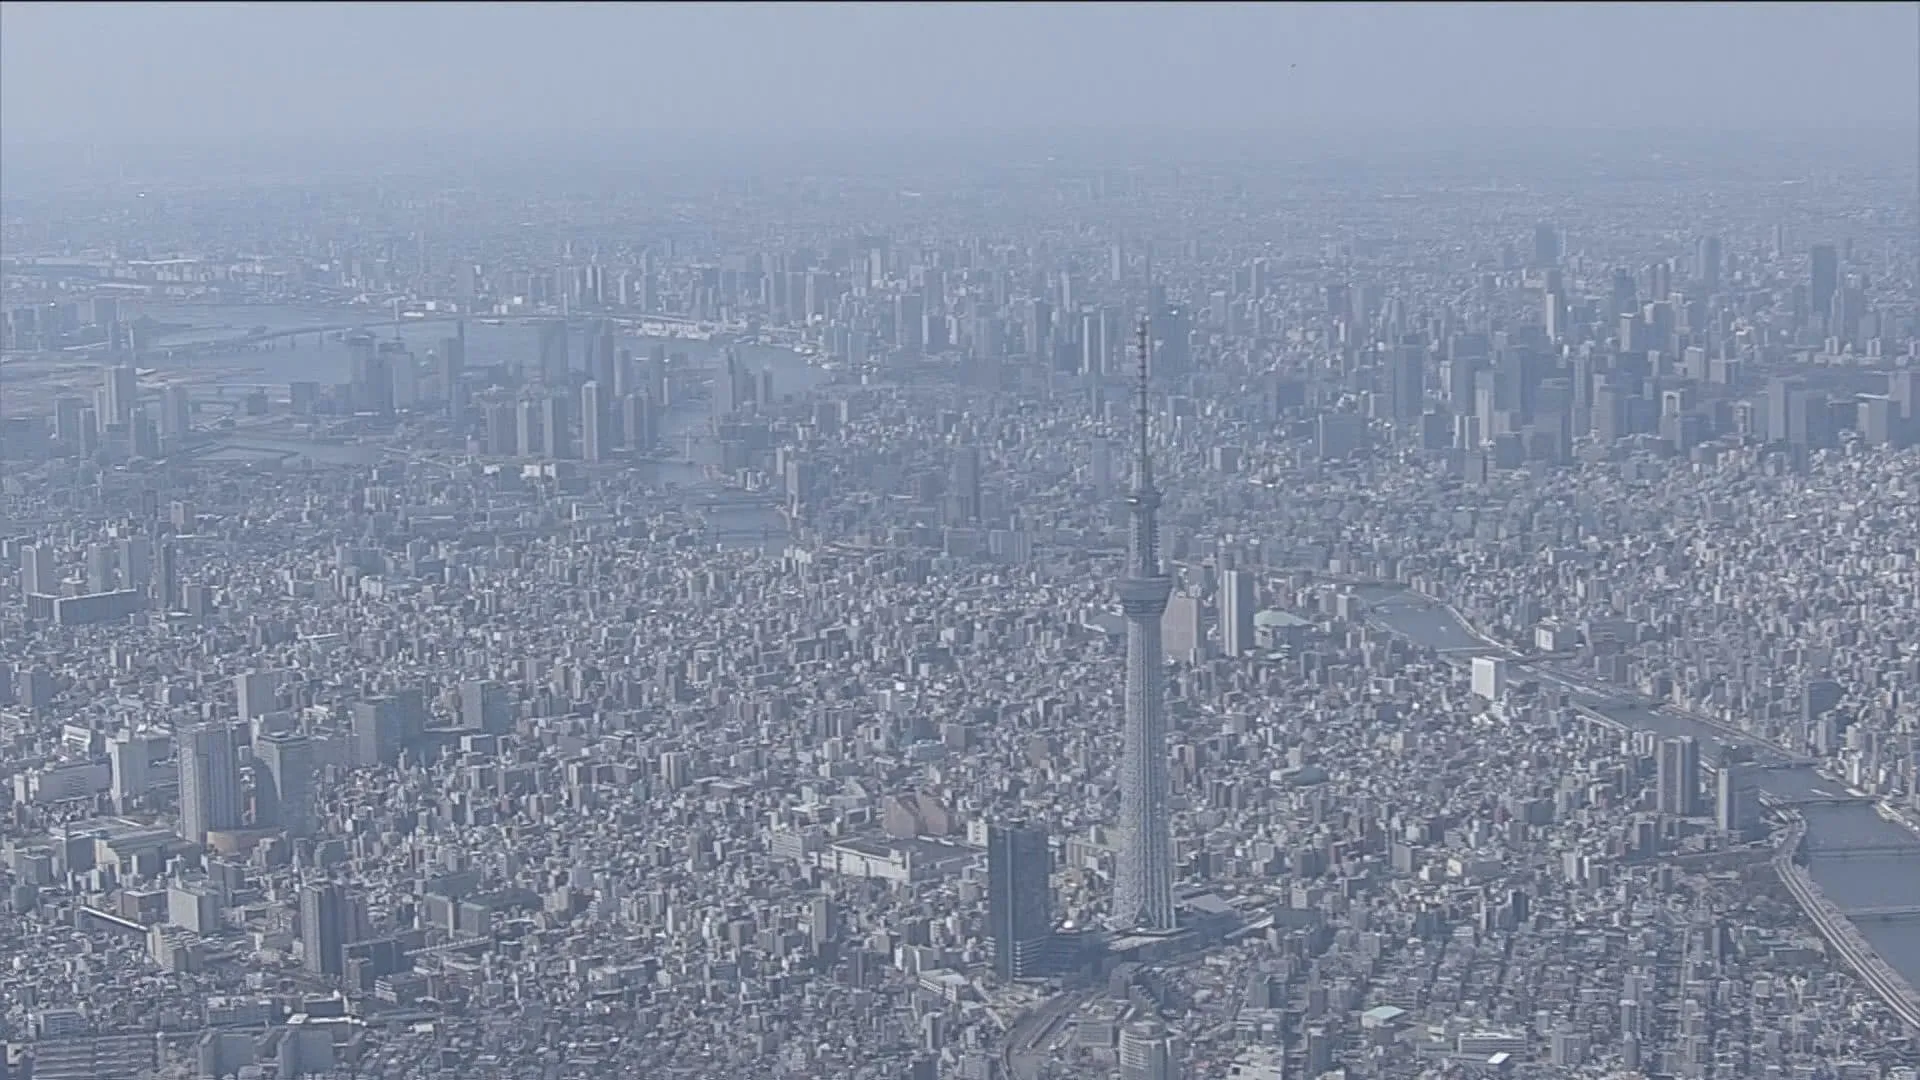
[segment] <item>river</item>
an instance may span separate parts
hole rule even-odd
[[[275,341],[275,347],[236,353],[190,355],[178,362],[201,382],[240,390],[265,387],[282,394],[290,381],[338,384],[349,379],[350,355],[345,342],[319,335]],[[242,336],[255,326],[277,331],[381,321],[384,316],[365,309],[262,305],[216,305],[139,301],[123,303],[123,319],[146,317],[192,328],[154,340],[150,353],[173,345]],[[704,481],[703,466],[718,462],[718,445],[705,435],[710,405],[704,401],[689,401],[667,409],[661,419],[662,444],[690,451],[691,461],[648,462],[637,466],[649,482],[690,487]],[[467,366],[475,368],[519,362],[530,368],[538,364],[537,328],[524,323],[491,324],[466,320],[465,351]],[[301,456],[321,465],[363,465],[380,459],[377,447],[321,445],[241,433],[228,442],[228,456]],[[823,385],[830,376],[793,350],[751,343],[731,345],[749,371],[771,370],[776,395],[800,394]],[[750,507],[731,507],[706,513],[716,539],[731,543],[757,543],[769,533],[785,537],[785,522],[775,510]],[[620,345],[641,355],[658,343],[696,367],[708,365],[723,346],[699,339],[653,337],[622,333]],[[457,333],[453,321],[437,321],[375,328],[381,338],[400,337],[417,357],[438,349],[442,340]],[[569,359],[576,371],[585,368],[585,327],[576,327],[569,338]]]
[[[1879,816],[1869,802],[1808,806],[1799,808],[1807,824],[1808,871],[1831,902],[1841,910],[1908,905],[1920,902],[1920,835]],[[1369,614],[1381,624],[1417,643],[1438,650],[1465,650],[1485,645],[1446,608],[1403,591],[1369,588]],[[1700,741],[1703,757],[1713,760],[1728,737],[1707,723],[1668,711],[1656,711],[1643,705],[1610,703],[1596,708],[1629,728],[1655,732],[1665,737],[1691,735]],[[1920,917],[1888,921],[1863,919],[1855,925],[1884,961],[1900,973],[1910,985],[1920,986]],[[1763,791],[1785,801],[1846,794],[1842,788],[1807,766],[1769,767],[1757,773]],[[1820,848],[1867,847],[1885,850],[1886,854],[1844,859],[1819,857]],[[1761,759],[1785,760],[1777,752]]]

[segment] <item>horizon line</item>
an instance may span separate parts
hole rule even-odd
[[[364,142],[427,140],[438,142],[579,142],[642,138],[680,141],[801,142],[818,139],[863,142],[1095,137],[1113,139],[1220,139],[1282,137],[1333,137],[1345,140],[1412,136],[1429,140],[1461,136],[1531,136],[1553,139],[1590,135],[1677,135],[1734,138],[1813,138],[1897,136],[1920,140],[1920,130],[1901,124],[1734,127],[1709,123],[1587,124],[1526,125],[1466,122],[1441,128],[1419,123],[1370,125],[1328,124],[1235,127],[1135,126],[1104,124],[1042,125],[1010,127],[889,127],[719,130],[700,127],[640,127],[603,131],[563,128],[522,131],[495,131],[474,128],[408,127],[290,131],[189,132],[129,138],[123,135],[8,130],[0,124],[0,145],[21,147],[149,149],[182,146]]]

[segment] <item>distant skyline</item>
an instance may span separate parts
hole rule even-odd
[[[0,137],[10,144],[141,145],[264,138],[334,141],[419,134],[476,142],[541,135],[589,142],[657,132],[762,142],[798,137],[1027,131],[1329,133],[1342,136],[1458,130],[1871,130],[1920,138],[1920,4],[1127,4],[691,4],[687,5],[91,4],[0,3]]]

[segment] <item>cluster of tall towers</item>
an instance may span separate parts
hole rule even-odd
[[[240,750],[254,727],[276,709],[275,675],[254,670],[234,677],[238,721],[209,721],[184,728],[176,735],[179,766],[181,834],[192,843],[205,843],[208,834],[245,827],[246,801],[241,779]],[[316,827],[314,786],[319,763],[317,749],[308,735],[299,732],[265,730],[252,740],[254,788],[253,826],[282,829],[290,838],[311,835]]]
[[[496,401],[484,409],[484,431],[489,453],[502,456],[576,458],[590,463],[603,461],[614,448],[645,450],[655,445],[661,411],[670,404],[665,346],[655,345],[643,359],[618,345],[613,324],[600,320],[587,332],[584,382],[571,366],[566,322],[557,320],[540,324],[537,367],[519,372],[529,380],[518,400]]]

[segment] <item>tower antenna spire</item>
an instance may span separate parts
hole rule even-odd
[[[1145,491],[1153,488],[1149,447],[1149,392],[1151,347],[1149,319],[1143,316],[1137,322],[1137,377],[1135,411],[1136,431],[1136,462],[1135,483],[1138,490]]]

